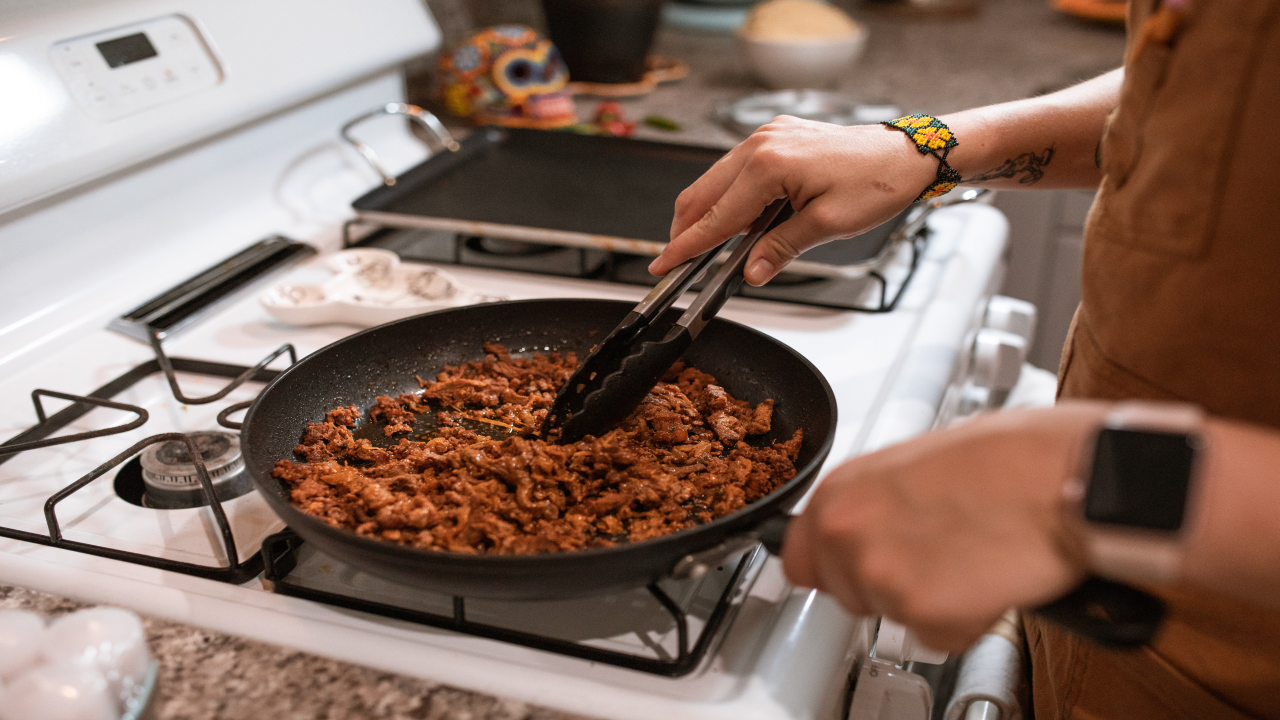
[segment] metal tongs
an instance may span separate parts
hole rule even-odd
[[[743,282],[743,270],[751,249],[761,237],[793,214],[787,198],[772,202],[746,232],[674,269],[643,299],[584,361],[564,385],[554,401],[543,427],[545,432],[560,427],[560,443],[574,442],[589,434],[598,436],[628,415],[678,359]],[[731,254],[685,312],[660,340],[655,339],[662,329],[653,324],[701,275],[721,251],[730,248]]]

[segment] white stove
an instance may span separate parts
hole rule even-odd
[[[0,43],[0,88],[16,88],[22,111],[0,115],[0,288],[0,441],[37,424],[30,393],[37,388],[84,396],[155,360],[152,347],[107,329],[109,322],[175,284],[270,235],[286,235],[328,253],[338,249],[351,202],[380,179],[338,136],[338,127],[369,109],[404,98],[398,63],[435,47],[439,32],[414,0],[321,3],[285,0],[270,5],[193,0],[33,3],[12,14]],[[682,665],[677,621],[648,590],[556,603],[464,603],[471,634],[458,632],[459,606],[452,598],[411,595],[310,551],[272,542],[286,553],[262,574],[258,551],[283,525],[254,492],[222,501],[234,552],[210,507],[158,509],[140,504],[121,463],[55,503],[56,537],[45,509],[49,498],[151,435],[219,429],[218,414],[234,403],[251,400],[263,384],[250,381],[208,405],[178,402],[164,375],[143,369],[109,400],[146,409],[147,423],[119,434],[0,456],[0,581],[106,604],[548,707],[606,718],[842,718],[847,711],[850,667],[867,654],[876,620],[850,618],[828,597],[787,584],[776,560],[755,549],[697,581],[662,581],[660,590],[681,609],[693,656]],[[824,373],[837,395],[840,419],[829,465],[930,429],[947,390],[964,371],[969,345],[1000,276],[1006,229],[1004,217],[988,206],[964,204],[935,213],[920,264],[893,313],[871,314],[734,298],[720,315],[764,331],[800,351]],[[245,290],[163,343],[167,356],[247,368],[289,342],[300,357],[357,330],[347,326],[290,327],[273,319],[258,302],[259,289]],[[639,301],[644,287],[451,265],[449,272],[469,289],[510,298],[591,297]],[[361,130],[397,172],[425,158],[426,149],[392,118]],[[92,431],[131,422],[137,413],[97,407],[53,435]],[[175,376],[185,396],[204,396],[226,386],[228,377],[181,370]],[[320,256],[271,276],[272,283],[312,283],[327,276]],[[145,76],[165,83],[166,71],[184,74],[175,87],[137,98]],[[327,592],[355,598],[356,604],[318,601]],[[643,659],[629,666],[610,662],[611,653]],[[554,652],[561,642],[591,649],[575,653]],[[46,396],[49,415],[69,404]],[[132,562],[130,553],[160,560],[149,565]]]

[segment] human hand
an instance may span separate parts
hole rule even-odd
[[[1086,567],[1083,539],[1064,506],[1065,481],[1077,473],[1079,452],[1101,423],[1107,406],[1100,403],[1065,403],[1051,409],[1001,412],[846,462],[824,478],[804,512],[792,521],[783,549],[784,568],[792,582],[832,594],[855,615],[881,614],[913,629],[927,646],[954,651],[968,647],[1010,607],[1035,607],[1064,595],[1084,578]]]
[[[797,214],[761,238],[748,259],[744,275],[749,284],[761,286],[804,250],[830,240],[857,235],[885,222],[909,205],[936,177],[937,161],[917,152],[901,132],[878,125],[844,127],[780,115],[733,149],[679,196],[676,203],[670,243],[648,268],[652,274],[663,275],[683,262],[718,245],[746,228],[775,198],[788,197]]]

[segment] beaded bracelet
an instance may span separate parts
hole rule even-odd
[[[935,182],[928,186],[913,202],[938,197],[954,189],[961,181],[961,175],[947,163],[946,159],[951,149],[959,144],[952,132],[945,124],[932,115],[914,114],[889,121],[882,121],[882,125],[899,130],[907,134],[921,154],[932,155],[939,163]]]

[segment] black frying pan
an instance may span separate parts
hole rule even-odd
[[[755,403],[771,398],[775,400],[772,431],[757,441],[771,442],[790,438],[796,428],[805,430],[795,477],[769,496],[726,517],[664,537],[615,547],[526,556],[478,556],[407,547],[361,536],[302,513],[290,503],[286,486],[270,474],[278,459],[295,459],[293,451],[308,423],[322,421],[326,410],[353,403],[366,412],[377,395],[418,391],[415,375],[432,378],[443,366],[483,358],[485,342],[501,342],[512,352],[576,351],[581,359],[633,308],[633,303],[596,300],[552,299],[483,304],[417,316],[360,332],[309,355],[272,382],[251,405],[242,428],[242,447],[252,480],[276,513],[301,537],[340,562],[406,585],[446,594],[499,599],[555,599],[641,585],[668,575],[683,557],[716,547],[733,537],[749,534],[785,515],[815,478],[833,443],[837,407],[829,385],[813,365],[787,346],[759,332],[728,320],[714,319],[683,357],[689,364],[715,376],[731,395]],[[678,311],[668,311],[669,322],[678,317]]]
[[[626,302],[563,299],[496,303],[442,311],[384,325],[350,336],[303,359],[269,385],[249,409],[242,430],[242,447],[252,480],[275,511],[299,535],[339,561],[406,585],[451,595],[505,599],[555,599],[641,585],[668,575],[688,555],[703,552],[711,559],[736,539],[756,537],[777,554],[790,509],[815,478],[832,445],[836,420],[835,398],[824,378],[807,360],[776,340],[737,323],[715,318],[684,356],[690,364],[714,375],[732,395],[755,403],[770,397],[776,400],[772,431],[763,440],[788,439],[797,427],[806,431],[794,478],[771,495],[731,515],[671,535],[631,545],[529,556],[477,556],[412,548],[368,538],[329,525],[294,508],[285,487],[270,474],[277,460],[290,457],[307,423],[321,421],[327,409],[352,403],[367,411],[376,396],[419,390],[414,375],[432,375],[445,365],[482,358],[484,342],[502,342],[511,352],[573,350],[582,357],[634,307]],[[1069,595],[1037,610],[1040,615],[1104,644],[1130,648],[1150,641],[1164,615],[1161,602],[1136,589],[1092,577]],[[668,311],[673,322],[679,311]]]

